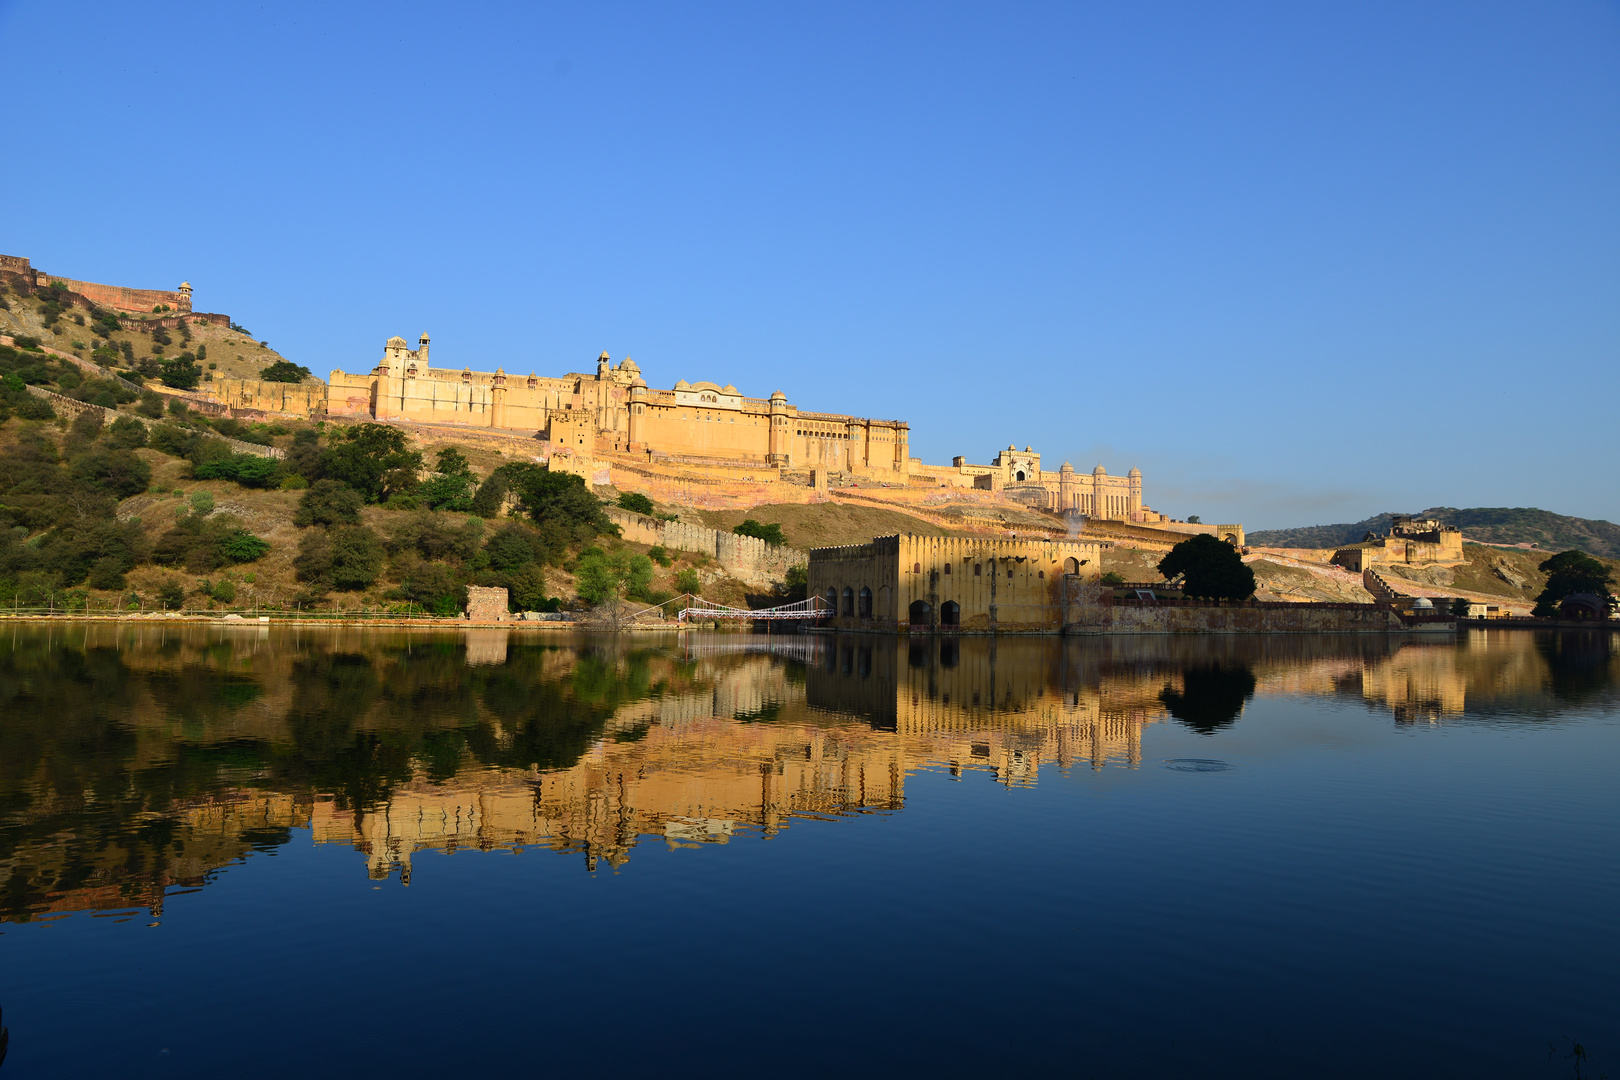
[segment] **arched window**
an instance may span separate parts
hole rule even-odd
[[[1010,579],[1013,577],[1013,568],[1010,563],[1007,568],[1007,578]]]
[[[1038,579],[1044,580],[1044,570],[1040,570],[1042,571],[1038,571]]]
[[[859,594],[859,616],[865,618],[870,618],[873,612],[872,607],[872,593],[870,588],[863,586]]]
[[[957,626],[960,622],[960,608],[958,603],[954,601],[946,601],[940,607],[940,623],[944,626]]]
[[[982,576],[982,564],[974,564],[974,576]]]
[[[855,611],[853,590],[849,587],[845,587],[843,591],[843,615],[854,617]]]
[[[1064,565],[1064,573],[1069,574],[1078,574],[1080,564],[1076,558],[1070,557],[1065,560]]]
[[[920,562],[914,562],[914,573],[919,573],[920,575],[921,569]]]
[[[825,593],[826,612],[832,615],[836,615],[838,610],[838,596],[836,588],[829,587]]]
[[[944,566],[943,570],[944,576],[950,576],[952,572],[951,564],[947,562]]]

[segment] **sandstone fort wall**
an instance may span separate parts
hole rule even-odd
[[[664,547],[668,549],[706,554],[735,576],[750,582],[779,582],[785,579],[788,568],[808,562],[805,553],[786,547],[774,547],[755,537],[743,536],[681,521],[664,521],[616,508],[605,508],[609,518],[620,527],[623,538],[631,542]]]

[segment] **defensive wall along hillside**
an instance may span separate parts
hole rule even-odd
[[[664,521],[616,508],[605,508],[609,518],[620,527],[623,538],[631,542],[708,555],[734,576],[750,584],[768,584],[784,581],[789,567],[807,564],[807,554],[790,548],[769,545],[759,538],[739,535],[680,521]]]

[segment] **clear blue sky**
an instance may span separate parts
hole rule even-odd
[[[1033,444],[1051,464],[1145,470],[1147,500],[1161,511],[1271,528],[1437,505],[1526,505],[1620,521],[1617,355],[1620,351],[1620,8],[1615,3],[759,4],[59,4],[0,0],[0,48],[6,67],[0,249],[63,275],[153,288],[192,281],[200,309],[225,312],[316,372],[370,369],[388,335],[432,333],[436,363],[542,374],[587,370],[598,352],[635,358],[654,387],[709,378],[760,396],[779,388],[801,407],[909,420],[914,453],[932,463]]]

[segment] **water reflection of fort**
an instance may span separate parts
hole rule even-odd
[[[590,867],[624,865],[637,845],[651,841],[677,848],[723,843],[745,832],[773,836],[797,820],[900,811],[908,778],[922,770],[982,776],[1012,788],[1051,774],[1139,766],[1146,725],[1172,720],[1209,733],[1236,721],[1251,698],[1321,695],[1360,700],[1405,722],[1557,716],[1561,701],[1614,694],[1615,662],[1608,638],[1475,632],[1455,645],[1398,645],[1372,638],[935,639],[911,643],[860,636],[760,639],[718,636],[647,648],[555,639],[542,644],[496,631],[472,641],[379,633],[271,634],[249,631],[99,628],[74,634],[28,634],[0,647],[0,806],[0,919],[17,920],[76,910],[162,909],[164,894],[205,884],[221,866],[309,833],[316,843],[349,845],[365,855],[372,878],[409,877],[416,852],[502,849],[570,853]]]

